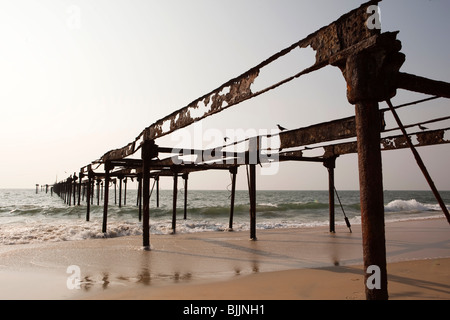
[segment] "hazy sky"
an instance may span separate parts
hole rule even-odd
[[[134,139],[144,128],[245,71],[282,49],[301,39],[361,4],[364,0],[232,0],[224,1],[202,0],[179,1],[109,0],[82,1],[74,0],[0,0],[0,145],[2,152],[0,171],[0,188],[33,188],[35,184],[53,183],[56,178],[63,179],[112,149],[123,147]],[[355,109],[347,103],[345,82],[338,68],[328,67],[320,71],[293,81],[276,90],[236,106],[204,121],[197,129],[203,132],[214,129],[224,132],[235,129],[273,130],[277,123],[291,129],[353,115]],[[383,31],[399,31],[407,59],[401,71],[450,82],[450,44],[448,40],[450,0],[384,0],[380,5]],[[258,189],[327,189],[327,171],[320,163],[282,163],[276,175],[257,176]],[[409,150],[383,152],[384,189],[429,189]],[[450,190],[449,145],[418,149],[439,189]],[[314,62],[314,51],[308,49],[292,54],[267,72],[275,81],[294,74]],[[400,115],[405,124],[449,115],[449,100],[441,99],[434,102],[401,110]],[[336,184],[338,189],[359,189],[357,155],[347,155],[337,159]],[[230,182],[228,172],[210,172],[190,175],[191,189],[226,189]],[[400,90],[393,103],[398,104],[425,97]],[[241,166],[237,187],[246,188],[245,168]],[[171,146],[177,142],[168,137],[156,142],[162,146]],[[170,188],[171,179],[164,179],[163,187]],[[253,89],[265,84],[261,73],[261,83],[255,82]],[[395,125],[388,118],[388,128]]]

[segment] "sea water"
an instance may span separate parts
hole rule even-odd
[[[123,198],[119,209],[118,193],[110,190],[107,233],[102,233],[103,200],[94,199],[90,212],[90,221],[86,221],[86,203],[82,200],[80,206],[69,206],[57,195],[34,189],[2,189],[0,193],[0,245],[10,245],[52,241],[65,241],[112,237],[117,237],[142,234],[142,225],[139,221],[139,209],[137,205],[137,190],[128,190],[126,194],[126,206]],[[328,225],[329,214],[328,203],[328,191],[257,191],[257,229],[292,228],[303,228]],[[184,219],[184,197],[183,190],[179,190],[177,206],[177,233],[191,233],[209,231],[228,231],[230,211],[230,194],[229,190],[219,191],[207,191],[189,190],[187,204],[187,220]],[[436,218],[444,216],[431,191],[385,191],[384,196],[386,222]],[[172,232],[172,191],[162,190],[160,194],[160,205],[157,209],[155,195],[152,195],[150,206],[150,222],[152,234],[167,234]],[[360,225],[361,217],[358,191],[338,191],[341,206],[336,196],[336,224],[345,226],[344,214],[348,217],[352,225]],[[233,225],[233,230],[238,231],[249,230],[249,200],[248,191],[236,191]],[[450,191],[440,192],[446,204],[450,204]]]

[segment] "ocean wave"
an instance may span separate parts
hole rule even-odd
[[[138,220],[139,209],[132,200],[120,208],[111,201],[108,210],[108,225],[106,233],[101,232],[102,227],[103,205],[92,204],[90,210],[91,222],[85,222],[86,206],[84,202],[79,206],[67,206],[57,198],[31,192],[26,196],[20,196],[4,202],[0,205],[0,244],[7,245],[40,242],[66,241],[142,235],[142,224]],[[308,192],[304,194],[297,192],[267,192],[259,193],[257,199],[257,229],[300,228],[328,226],[328,192]],[[230,211],[230,201],[228,193],[193,191],[188,201],[187,220],[183,219],[183,203],[181,198],[177,208],[177,233],[191,233],[211,231],[219,232],[228,230]],[[386,221],[399,221],[425,219],[441,215],[439,206],[434,202],[434,198],[425,193],[406,192],[401,193],[391,192],[385,197],[387,204],[385,205]],[[155,203],[151,201],[150,216],[150,234],[172,234],[172,201],[171,192],[167,192],[166,197],[161,199],[161,208],[155,208]],[[250,229],[249,218],[249,204],[246,192],[238,192],[234,209],[234,220],[233,231],[245,231]],[[359,192],[340,192],[345,212],[353,226],[361,223],[359,196]],[[340,205],[336,202],[336,225],[345,225]]]
[[[65,220],[63,224],[59,220],[35,221],[31,223],[17,223],[0,226],[0,245],[7,245],[28,244],[44,242],[58,242],[120,237],[129,236],[137,236],[142,235],[142,224],[137,219],[133,221],[112,220],[108,222],[106,234],[102,232],[102,220],[98,218],[94,221],[88,222],[75,219]],[[177,219],[176,229],[177,233],[193,233],[213,231],[214,232],[221,232],[229,230],[228,219]],[[308,221],[309,220],[299,221],[292,220],[266,219],[260,216],[256,224],[257,229],[297,228],[306,227],[321,226],[327,224],[326,220]],[[150,224],[150,230],[151,234],[170,234],[173,232],[171,219],[168,218],[164,219],[151,219]],[[238,231],[245,231],[250,229],[250,222],[246,219],[237,219],[233,225],[233,230]]]
[[[385,212],[407,212],[411,213],[418,212],[435,211],[438,210],[435,205],[428,204],[424,204],[414,199],[410,199],[412,200],[394,200],[385,205]]]
[[[139,223],[119,222],[113,222],[109,224],[106,233],[101,232],[101,222],[94,223],[77,221],[66,221],[64,224],[55,222],[34,222],[31,224],[22,224],[8,225],[8,228],[2,226],[0,229],[0,244],[5,245],[26,244],[44,242],[56,242],[80,240],[105,238],[109,238],[138,235],[142,235],[142,228]]]
[[[108,221],[107,232],[102,233],[102,219],[96,217],[94,221],[88,222],[78,219],[67,219],[62,223],[56,219],[44,221],[32,221],[32,223],[16,223],[0,226],[0,245],[26,244],[44,242],[57,242],[107,238],[142,235],[142,224],[137,218],[133,221],[129,220],[119,220],[114,216]],[[265,229],[304,228],[325,226],[329,224],[327,215],[317,216],[299,215],[288,218],[284,216],[275,217],[262,213],[257,213],[257,229]],[[187,220],[178,218],[176,226],[177,233],[219,232],[228,231],[228,219],[196,219],[188,216]],[[169,234],[173,232],[171,218],[166,217],[158,219],[150,218],[150,234]],[[246,231],[250,229],[249,216],[234,219],[233,230],[238,231]],[[422,219],[426,217],[406,215],[402,213],[401,215],[388,215],[386,221],[400,221]],[[349,216],[352,226],[361,224],[361,219],[359,215]],[[345,226],[345,222],[337,214],[336,225]]]
[[[322,210],[328,208],[328,203],[314,202],[307,202],[303,203],[299,202],[295,202],[291,203],[283,203],[279,204],[267,203],[257,203],[256,210],[257,212],[262,214],[267,213],[283,213],[289,211]],[[197,215],[202,215],[206,217],[217,216],[228,216],[230,212],[230,205],[225,205],[223,206],[195,207],[188,206],[187,210],[189,214],[196,216]],[[238,215],[243,214],[247,215],[249,211],[249,204],[239,204],[234,206],[234,213]],[[159,211],[160,214],[165,213],[170,214],[172,213],[171,209],[169,210]],[[182,211],[184,208],[179,208],[176,210]]]

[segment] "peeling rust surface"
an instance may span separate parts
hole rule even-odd
[[[277,53],[238,77],[229,81],[213,91],[199,98],[183,108],[158,121],[146,128],[134,142],[126,147],[108,152],[100,159],[101,162],[112,159],[118,159],[128,156],[137,150],[134,144],[141,136],[145,140],[152,140],[187,126],[218,112],[275,88],[300,76],[319,69],[331,63],[335,63],[351,54],[356,50],[361,50],[366,47],[373,45],[373,41],[369,43],[367,41],[380,33],[380,30],[370,30],[364,25],[368,17],[367,8],[371,5],[377,4],[382,0],[375,0],[364,4],[344,15],[334,22]],[[307,48],[309,45],[316,51],[316,61],[314,65],[297,74],[256,93],[252,93],[251,86],[258,76],[261,69],[281,57],[287,54],[296,48]],[[360,43],[365,43],[361,48]]]
[[[439,144],[447,142],[449,142],[444,139],[445,131],[446,130],[436,130],[438,131],[434,131],[419,133],[417,135],[417,139],[419,143],[419,146],[423,146],[435,144]]]
[[[450,139],[445,139],[445,134],[450,131],[450,128],[425,132],[411,134],[410,136],[417,138],[417,143],[413,146],[418,147],[436,145],[442,144],[446,144],[450,143]],[[330,145],[324,147],[324,152],[323,157],[328,158],[332,157],[346,154],[357,153],[357,142],[348,142],[350,143],[345,143]],[[409,148],[407,141],[402,134],[398,136],[388,137],[380,139],[381,150],[384,151],[402,149]]]
[[[346,138],[355,137],[356,135],[355,117],[352,117],[315,125],[308,127],[280,133],[281,147],[283,149],[313,144],[317,143]]]
[[[381,139],[381,143],[383,150],[391,150],[403,148],[407,148],[408,147],[408,143],[406,138],[403,136],[399,136],[397,137]]]
[[[251,86],[259,74],[259,70],[255,70],[233,81],[194,101],[187,106],[158,121],[147,129],[144,135],[146,140],[152,140],[179,129],[187,126],[197,121],[219,112],[231,106],[239,103],[247,99],[252,96]],[[165,128],[165,123],[170,123],[169,127]]]
[[[128,157],[140,149],[143,141],[156,139],[179,129],[183,128],[232,106],[264,93],[307,73],[317,70],[329,64],[339,66],[349,57],[357,53],[380,44],[386,38],[393,38],[391,34],[380,34],[379,30],[369,30],[365,25],[368,17],[367,8],[381,1],[374,0],[366,3],[344,15],[334,22],[275,54],[236,78],[230,80],[215,90],[195,100],[188,105],[157,121],[142,131],[134,141],[122,148],[107,152],[98,160],[92,163],[103,163],[108,160],[116,160]],[[310,46],[316,51],[316,60],[314,65],[295,75],[257,92],[253,92],[251,86],[259,75],[261,69],[297,48],[306,48]],[[334,124],[332,122],[280,133],[281,149],[352,137],[356,136],[354,118],[346,120],[342,119],[340,125]],[[401,137],[395,138],[387,138],[381,141],[382,148],[386,150],[406,147],[406,141]],[[325,154],[342,154],[354,152],[354,147],[351,143],[326,147]],[[430,142],[434,143],[443,139],[442,133],[433,134],[427,132],[416,135],[420,145],[425,145]]]
[[[120,149],[113,150],[109,152],[109,159],[118,159],[122,159],[134,153],[135,151],[135,143],[133,142]],[[108,159],[105,159],[105,161],[108,160]]]
[[[323,157],[326,158],[330,158],[341,155],[348,154],[357,153],[357,143],[355,142],[351,142],[349,143],[345,143],[333,145],[325,146],[324,148],[324,152]]]
[[[310,45],[316,52],[316,63],[326,62],[330,63],[329,59],[336,55],[343,50],[347,49],[375,35],[380,34],[380,30],[371,30],[365,26],[368,17],[367,13],[367,9],[369,5],[375,4],[379,1],[375,1],[371,3],[363,5],[359,8],[350,12],[328,26],[319,30],[309,42],[302,44],[301,48]]]
[[[280,156],[293,157],[301,157],[303,156],[303,152],[300,150],[297,151],[285,152],[281,154],[280,155]]]

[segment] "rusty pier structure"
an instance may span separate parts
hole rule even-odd
[[[118,182],[122,191],[122,182],[132,178],[138,181],[138,198],[136,202],[143,228],[142,245],[150,248],[150,195],[155,185],[159,205],[159,179],[165,177],[173,178],[173,206],[172,229],[176,231],[176,209],[178,182],[180,177],[184,180],[185,196],[184,217],[186,217],[187,192],[189,175],[210,170],[228,170],[232,177],[232,183],[230,211],[230,229],[232,229],[237,170],[242,166],[247,169],[249,192],[250,239],[256,240],[257,197],[256,186],[256,166],[279,161],[315,162],[323,165],[329,172],[330,233],[335,231],[334,211],[335,201],[334,173],[337,158],[347,154],[358,153],[358,158],[364,262],[365,270],[374,264],[381,269],[381,289],[366,289],[366,299],[388,299],[381,151],[410,148],[446,217],[450,224],[450,216],[416,148],[449,143],[448,134],[449,128],[444,127],[437,130],[418,129],[429,123],[437,124],[450,118],[421,119],[416,123],[404,125],[396,112],[397,109],[425,103],[435,99],[450,98],[450,83],[434,80],[400,71],[406,56],[401,51],[402,46],[398,38],[398,32],[383,32],[379,29],[369,27],[368,22],[381,0],[368,2],[342,16],[337,20],[282,50],[242,74],[147,127],[132,141],[123,147],[107,152],[98,159],[80,169],[79,173],[53,185],[53,190],[64,198],[69,205],[80,205],[80,199],[86,198],[87,221],[97,183],[97,201],[99,205],[99,189],[102,183],[104,187],[103,205],[104,209],[102,231],[107,232],[109,186]],[[355,116],[272,134],[251,137],[238,141],[230,141],[211,149],[180,149],[157,145],[158,139],[237,105],[325,67],[339,68],[346,83],[348,101],[355,109]],[[272,84],[261,90],[253,92],[252,85],[262,69],[295,50],[301,50],[310,47],[316,52],[315,62],[305,69],[294,71],[292,76]],[[392,100],[399,89],[426,94],[426,98],[406,104],[394,106]],[[280,147],[275,150],[263,147],[266,139],[279,139]],[[386,128],[385,114],[392,114],[398,124],[394,127]],[[402,133],[390,135],[391,130]]]

